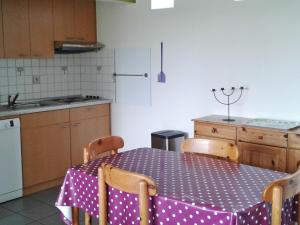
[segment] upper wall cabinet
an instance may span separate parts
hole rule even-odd
[[[74,17],[75,9],[75,5],[74,0],[54,0],[54,40],[59,41],[74,40],[75,34],[75,15]]]
[[[4,45],[5,58],[9,58],[30,57],[30,39],[29,16],[29,0],[2,0],[3,20]]]
[[[43,57],[54,57],[54,49],[53,18],[53,0],[29,0],[29,10],[30,28],[31,52],[31,56],[40,58]]]
[[[96,42],[97,40],[96,27],[96,2],[93,0],[75,0],[75,35],[80,41],[91,42]]]
[[[74,41],[93,42],[97,42],[96,29],[96,4],[95,0],[54,0],[54,37],[55,41]]]
[[[3,24],[2,9],[2,1],[0,0],[0,58],[3,58],[4,56],[4,47],[3,32]]]

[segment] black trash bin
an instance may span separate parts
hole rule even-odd
[[[186,137],[187,136],[185,132],[173,130],[163,130],[165,131],[160,131],[152,133],[151,136],[151,144],[152,148],[162,149],[163,150],[180,152],[181,148],[181,144],[182,142]]]

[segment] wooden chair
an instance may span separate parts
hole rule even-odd
[[[238,162],[239,153],[238,150],[237,146],[235,144],[224,141],[219,140],[201,139],[185,139],[181,145],[181,149],[183,153],[187,152],[194,153],[198,153],[202,154],[215,156],[218,157],[230,159],[232,161]]]
[[[139,195],[139,203],[140,221],[140,225],[148,225],[149,215],[149,209],[148,202],[149,196],[154,196],[157,192],[156,185],[155,181],[151,178],[140,174],[130,172],[125,170],[119,169],[108,164],[103,164],[98,170],[99,192],[99,225],[107,225],[107,191],[106,184],[114,188],[125,192]]]
[[[84,148],[84,163],[86,163],[99,157],[99,155],[108,154],[114,154],[118,153],[118,149],[123,148],[124,146],[124,142],[122,138],[118,136],[108,136],[110,137],[106,137],[98,139],[97,139],[89,143],[87,147]],[[85,213],[85,225],[91,225],[91,216],[87,213]]]
[[[300,191],[300,168],[298,168],[298,169],[295,173],[288,176],[282,179],[277,180],[273,182],[272,182],[264,189],[262,197],[264,201],[268,203],[272,203],[272,225],[281,225],[281,212],[283,201],[292,197],[298,195],[298,203],[300,199],[299,195]],[[300,223],[300,204],[298,204],[298,217],[297,219],[299,225]]]

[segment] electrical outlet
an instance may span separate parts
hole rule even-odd
[[[32,81],[33,84],[40,84],[41,82],[40,75],[34,75]]]

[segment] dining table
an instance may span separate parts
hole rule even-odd
[[[192,153],[182,153],[149,148],[140,148],[93,160],[88,163],[75,166],[68,169],[55,206],[61,211],[61,219],[68,225],[73,224],[72,217],[72,209],[76,208],[89,214],[94,219],[99,219],[98,179],[97,175],[99,166],[103,163],[109,163],[116,167],[148,176],[155,180],[157,187],[157,194],[149,199],[149,213],[150,217],[149,224],[160,225],[254,225],[271,225],[271,205],[262,201],[262,192],[269,183],[277,179],[285,177],[286,173],[250,166],[230,161]],[[108,186],[108,216],[109,224],[120,225],[139,224],[138,196],[120,191]],[[284,201],[282,212],[282,225],[288,225],[295,224],[297,213],[297,201],[294,197]]]

